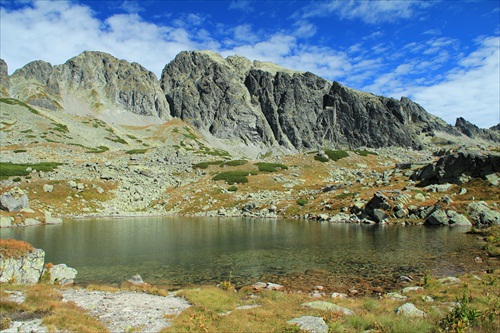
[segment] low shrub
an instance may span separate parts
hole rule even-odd
[[[33,164],[28,164],[24,163],[20,164],[12,163],[0,162],[0,179],[6,179],[12,176],[27,176],[30,172],[26,169],[30,167],[35,170],[46,172],[50,172],[63,163],[51,162],[44,162]]]
[[[259,172],[251,170],[253,171],[231,171],[223,172],[219,173],[211,179],[215,181],[222,180],[226,181],[227,184],[232,185],[236,183],[248,183],[248,179],[247,176],[250,175],[255,175]]]
[[[349,156],[349,155],[346,151],[342,150],[325,150],[325,153],[329,158],[330,159],[334,161],[337,161],[341,159]]]
[[[16,258],[24,255],[28,253],[33,251],[34,249],[32,245],[26,242],[12,239],[0,239],[0,257],[7,258]]]
[[[302,199],[298,199],[297,198],[296,203],[301,206],[305,206],[308,202],[308,200],[306,199],[300,198]]]
[[[227,166],[238,166],[247,164],[249,162],[246,160],[230,160],[232,161],[227,161],[222,163],[219,165],[220,167]]]
[[[12,151],[15,153],[20,153],[27,152],[27,150],[25,149],[19,149],[17,150]]]
[[[258,166],[259,171],[266,172],[276,172],[278,168],[282,170],[286,170],[289,168],[285,165],[280,163],[272,163],[261,162],[253,164],[257,166]]]
[[[378,155],[377,153],[369,151],[365,149],[363,150],[356,150],[352,151],[359,155],[365,157],[369,155]]]
[[[227,190],[231,192],[234,192],[238,190],[239,189],[235,186],[232,186],[227,189]]]
[[[314,158],[316,160],[322,162],[328,162],[329,160],[329,158],[324,156],[319,155],[315,155]]]
[[[134,149],[126,151],[126,154],[132,155],[135,154],[143,154],[147,152],[149,150],[147,149]]]
[[[219,165],[225,161],[217,160],[219,161],[207,161],[194,164],[192,165],[193,169],[206,169],[211,165]]]

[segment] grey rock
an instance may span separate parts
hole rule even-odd
[[[144,285],[145,283],[140,275],[136,274],[138,275],[135,275],[128,280],[126,281],[134,285],[138,285],[136,286]]]
[[[44,192],[52,192],[54,188],[54,186],[49,184],[44,184],[43,187]]]
[[[458,284],[463,282],[458,278],[454,277],[446,277],[444,278],[438,279],[438,282],[445,284],[453,284],[457,283]]]
[[[395,292],[390,292],[392,293],[387,293],[385,296],[386,298],[399,301],[403,301],[408,299],[408,297],[406,296],[400,295],[399,293]]]
[[[10,78],[8,74],[8,67],[6,62],[2,59],[0,59],[0,97],[2,98],[9,97],[10,85]]]
[[[450,225],[463,226],[470,226],[473,224],[462,214],[460,214],[455,211],[449,209],[446,213],[449,219],[449,223]]]
[[[438,184],[451,183],[460,184],[472,177],[473,178],[481,178],[486,179],[486,176],[495,173],[500,172],[500,155],[496,154],[483,154],[473,151],[463,151],[441,157],[436,163],[432,163],[418,171],[412,176],[412,179],[418,180],[423,184]]]
[[[419,286],[409,286],[411,287],[406,287],[402,289],[402,293],[404,293],[415,292],[424,290],[424,288]]]
[[[73,284],[77,274],[77,270],[73,268],[69,267],[65,264],[60,264],[52,266],[51,268],[45,268],[43,271],[42,276],[47,276],[47,282],[53,284],[64,285],[68,285]]]
[[[15,196],[9,193],[6,193],[0,196],[0,210],[8,211],[10,212],[14,211],[18,211],[22,209],[29,208],[28,198],[25,194],[18,198],[14,197]]]
[[[0,216],[0,228],[11,227],[14,220],[14,218],[9,216]]]
[[[45,256],[45,252],[40,249],[34,249],[33,251],[17,258],[11,258],[0,256],[0,283],[30,284],[36,284],[39,280],[43,270]]]
[[[396,310],[396,314],[398,315],[402,315],[410,317],[420,317],[422,318],[427,316],[425,312],[419,309],[412,303],[405,303]]]
[[[304,303],[300,306],[312,309],[328,311],[335,312],[340,312],[346,315],[351,315],[355,312],[347,308],[339,306],[335,304],[329,302],[319,301],[315,301],[313,302]]]
[[[415,200],[423,202],[426,200],[425,195],[419,192],[415,194],[414,197]]]
[[[446,192],[450,189],[452,185],[448,183],[446,184],[434,184],[426,186],[425,189],[431,192]]]
[[[77,183],[74,181],[68,181],[67,184],[70,188],[77,188]]]
[[[494,186],[498,186],[500,182],[500,178],[498,173],[492,173],[485,176],[485,179],[490,182],[490,184]]]
[[[480,225],[500,225],[500,212],[494,210],[489,207],[486,203],[481,201],[482,202],[472,202],[468,204],[467,208],[470,218],[475,222]]]
[[[311,316],[304,316],[295,318],[287,322],[290,324],[299,326],[301,330],[308,332],[315,333],[328,333],[329,329],[328,325],[326,323],[323,318],[319,317]]]
[[[433,213],[428,216],[425,222],[426,224],[433,225],[448,225],[449,223],[449,219],[445,211],[444,211],[440,209],[436,209]]]
[[[372,219],[376,222],[381,222],[385,220],[388,216],[386,215],[385,211],[390,209],[391,207],[390,203],[388,198],[379,191],[377,191],[374,195],[372,199],[367,203],[365,209],[365,213]]]

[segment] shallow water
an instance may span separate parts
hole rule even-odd
[[[277,276],[314,269],[326,271],[338,276],[355,276],[367,278],[416,274],[427,272],[437,275],[454,275],[474,267],[474,257],[481,253],[476,238],[465,234],[465,228],[435,228],[322,223],[313,221],[253,219],[239,218],[201,218],[157,217],[149,218],[96,219],[67,221],[60,225],[55,225],[9,229],[1,229],[1,237],[24,240],[46,251],[46,262],[64,263],[78,270],[77,283],[120,283],[139,273],[147,283],[179,285],[212,283],[227,280],[231,274],[234,281],[241,285],[254,282],[263,276]]]

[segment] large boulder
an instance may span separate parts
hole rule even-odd
[[[20,211],[18,210],[29,208],[28,198],[26,194],[23,195],[17,198],[13,195],[10,193],[6,193],[0,196],[0,209],[6,211],[12,212],[13,211]]]
[[[19,257],[8,257],[0,256],[0,283],[32,284],[36,284],[40,279],[44,266],[45,252],[40,249],[33,249],[33,250]]]
[[[53,284],[64,285],[68,285],[73,284],[77,274],[77,270],[73,268],[69,267],[65,264],[60,264],[51,266],[45,268],[42,274],[46,278],[46,282]]]
[[[489,226],[496,225],[500,225],[500,212],[494,210],[489,207],[486,203],[481,201],[482,202],[472,202],[468,204],[467,209],[472,220],[473,220],[480,226],[484,225]]]

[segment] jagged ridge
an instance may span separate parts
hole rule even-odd
[[[455,135],[477,136],[485,140],[499,141],[498,132],[491,130],[481,130],[464,120],[457,120],[456,128],[446,124],[443,120],[428,113],[418,104],[405,97],[399,100],[357,91],[324,79],[314,74],[288,70],[273,64],[249,60],[240,56],[224,58],[215,53],[206,51],[181,52],[165,67],[159,81],[154,74],[136,63],[119,60],[108,54],[100,52],[85,52],[61,65],[54,66],[42,61],[36,61],[28,64],[9,77],[5,62],[0,62],[0,74],[1,94],[19,99],[29,104],[51,110],[72,109],[72,104],[84,105],[97,115],[101,110],[117,108],[140,115],[153,116],[166,120],[177,117],[193,125],[202,133],[234,146],[251,146],[263,150],[274,147],[291,151],[315,148],[326,146],[354,148],[364,146],[377,148],[391,146],[422,148],[424,138],[440,131]]]

